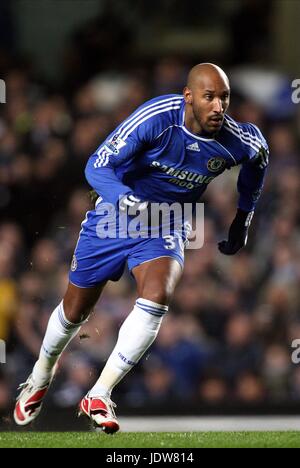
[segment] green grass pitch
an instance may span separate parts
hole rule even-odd
[[[277,432],[166,432],[162,433],[156,432],[131,432],[108,435],[100,433],[84,432],[23,432],[0,432],[0,448],[103,448],[212,448],[247,448],[300,447],[300,432],[293,431]]]

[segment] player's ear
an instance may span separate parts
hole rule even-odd
[[[192,104],[192,91],[187,86],[183,89],[183,93],[185,100],[185,102],[189,104]]]

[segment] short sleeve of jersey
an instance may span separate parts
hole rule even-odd
[[[141,106],[110,134],[93,155],[97,157],[95,163],[95,168],[108,166],[113,167],[117,167],[125,163],[131,162],[137,156],[140,151],[155,146],[156,140],[160,133],[172,123],[170,119],[172,115],[171,110],[179,109],[182,102],[182,96],[178,95],[168,95],[150,100]]]

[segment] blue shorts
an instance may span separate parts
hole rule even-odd
[[[108,280],[116,281],[120,279],[127,263],[130,272],[136,266],[148,261],[163,257],[171,257],[177,260],[183,269],[184,261],[184,242],[181,236],[176,233],[161,237],[134,238],[130,237],[122,238],[118,237],[114,238],[100,238],[97,234],[97,225],[99,221],[99,216],[94,209],[93,211],[88,212],[81,229],[70,268],[69,279],[72,284],[81,287],[91,287]]]

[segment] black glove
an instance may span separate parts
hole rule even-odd
[[[224,240],[218,243],[218,247],[221,253],[228,255],[233,255],[246,245],[248,236],[248,231],[254,212],[246,212],[240,209],[238,209],[235,217],[230,227],[227,241]]]
[[[139,198],[133,194],[128,194],[126,195],[120,199],[119,204],[119,209],[121,213],[125,213],[129,216],[137,216],[139,213],[148,211],[149,203],[148,201],[144,201]]]

